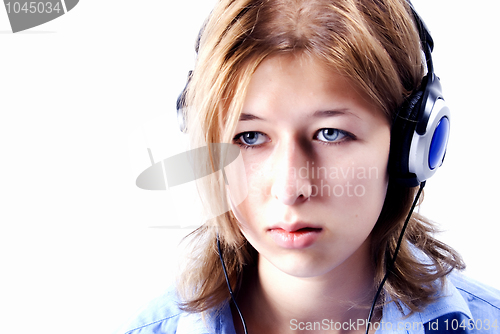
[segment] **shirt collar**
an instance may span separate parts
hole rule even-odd
[[[391,302],[384,307],[382,319],[380,323],[374,325],[377,334],[425,334],[424,324],[446,314],[457,312],[463,314],[471,320],[472,316],[470,309],[458,290],[449,279],[447,281],[438,299],[428,306],[421,312],[415,312],[411,316],[406,317],[411,311],[402,304],[404,314],[398,309],[395,303]],[[236,334],[233,322],[230,306],[227,302],[219,312],[212,312],[204,321],[199,313],[184,313],[179,320],[177,334],[203,334],[207,333],[230,334]]]
[[[458,290],[448,278],[446,283],[439,296],[433,303],[429,305],[421,312],[414,312],[411,316],[406,317],[411,311],[402,304],[404,314],[398,309],[395,303],[391,302],[384,307],[382,319],[378,326],[377,334],[403,333],[412,334],[425,334],[423,324],[450,313],[461,313],[472,320],[472,314],[466,302]],[[374,328],[377,329],[377,324]]]

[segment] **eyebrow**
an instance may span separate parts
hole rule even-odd
[[[263,118],[256,116],[252,114],[245,113],[241,113],[240,118],[239,116],[239,121],[243,121],[260,120],[264,120]]]
[[[344,109],[326,110],[322,110],[316,111],[309,116],[319,118],[325,118],[338,116],[347,114],[352,115],[358,117],[358,116],[350,112],[347,108],[342,108]],[[266,120],[256,115],[255,115],[247,113],[242,113],[239,118],[239,121]]]
[[[348,108],[341,108],[343,109],[325,110],[320,110],[315,112],[310,116],[315,117],[324,118],[337,116],[344,115],[350,115],[358,117],[357,115],[350,112]]]

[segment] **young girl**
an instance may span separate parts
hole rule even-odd
[[[214,171],[224,155],[211,144],[228,143],[239,146],[241,163],[216,180],[212,179],[200,184],[200,192],[211,212],[223,212],[192,233],[193,251],[176,286],[152,304],[127,333],[355,333],[500,332],[500,295],[451,272],[455,269],[464,269],[464,263],[453,249],[433,238],[433,224],[415,212],[406,224],[405,220],[425,181],[441,163],[445,151],[449,117],[445,107],[427,146],[428,171],[421,174],[405,167],[416,153],[401,153],[410,144],[405,133],[418,131],[420,117],[426,117],[425,99],[439,90],[439,80],[434,77],[430,55],[432,40],[409,3],[400,0],[220,0],[200,33],[197,63],[185,93],[184,116],[194,147],[209,147],[209,158],[197,159],[198,167]],[[443,101],[436,97],[434,109]],[[434,116],[427,116],[430,125]]]

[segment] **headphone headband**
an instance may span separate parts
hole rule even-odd
[[[434,42],[429,30],[424,22],[416,11],[413,5],[410,0],[406,0],[409,6],[413,16],[415,20],[415,24],[421,41],[421,46],[426,58],[428,72],[434,72],[433,67],[432,58],[431,54],[434,48]]]

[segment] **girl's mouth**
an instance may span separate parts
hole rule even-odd
[[[268,229],[268,232],[273,240],[278,246],[289,249],[299,249],[306,248],[310,246],[315,243],[320,236],[323,230],[322,228],[306,227],[289,231],[286,230],[280,227]]]

